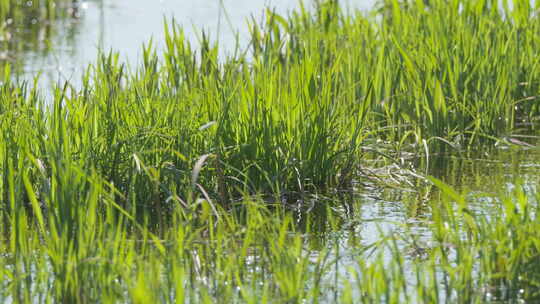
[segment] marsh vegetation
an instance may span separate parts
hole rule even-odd
[[[166,49],[158,54],[151,43],[142,46],[142,63],[129,67],[113,52],[103,52],[83,74],[81,90],[67,82],[46,94],[30,82],[17,82],[6,64],[0,96],[0,301],[87,303],[101,302],[288,303],[461,303],[538,301],[540,297],[540,222],[538,218],[538,150],[535,145],[538,133],[540,70],[540,2],[483,0],[411,1],[384,0],[369,12],[344,11],[337,1],[318,1],[282,16],[268,9],[263,20],[251,20],[249,47],[220,58],[219,46],[204,33],[196,46],[187,41],[182,28],[171,19],[164,22]],[[11,1],[2,1],[3,12],[9,12]],[[527,157],[525,165],[515,159]]]

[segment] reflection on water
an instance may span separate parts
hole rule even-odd
[[[394,236],[399,240],[397,245],[405,260],[405,274],[408,284],[414,285],[416,279],[413,261],[427,257],[427,252],[436,245],[431,225],[432,203],[438,200],[439,190],[425,182],[418,181],[409,189],[384,188],[378,187],[368,188],[358,194],[354,204],[356,212],[344,221],[343,228],[334,239],[329,238],[327,247],[338,247],[332,259],[336,261],[335,273],[329,274],[347,280],[353,279],[350,273],[351,267],[356,269],[359,257],[366,258],[361,253],[388,236]],[[470,210],[489,219],[499,204],[498,198],[511,194],[518,182],[531,201],[538,203],[535,198],[540,180],[540,149],[536,148],[510,148],[512,149],[491,151],[489,157],[466,157],[458,155],[444,157],[441,161],[446,165],[433,168],[427,173],[444,181],[456,189],[469,193],[467,197]],[[388,264],[393,260],[393,255],[388,248],[381,248]],[[422,172],[424,168],[419,167],[417,171]]]
[[[457,154],[445,156],[430,162],[430,169],[426,172],[425,164],[420,160],[408,170],[391,165],[383,169],[369,171],[374,175],[361,181],[361,192],[348,194],[349,205],[334,208],[333,216],[337,216],[339,229],[327,233],[325,219],[312,222],[309,247],[315,259],[326,247],[330,252],[329,260],[333,263],[322,281],[323,285],[336,292],[345,288],[344,282],[355,282],[350,270],[362,273],[361,263],[369,263],[383,256],[383,260],[388,267],[395,259],[395,252],[382,242],[385,238],[395,238],[397,247],[404,259],[404,275],[408,286],[414,290],[416,280],[415,263],[427,258],[430,251],[438,246],[437,241],[433,239],[432,210],[438,201],[440,193],[438,189],[415,173],[427,174],[442,180],[458,190],[468,194],[467,198],[470,211],[490,219],[499,205],[498,199],[512,193],[518,182],[532,202],[536,202],[535,196],[540,180],[540,149],[534,148],[513,147],[508,149],[491,150],[485,153],[478,153],[474,157]],[[322,210],[311,209],[326,219],[325,202],[319,202]],[[393,179],[407,179],[400,187],[394,187]],[[388,186],[381,186],[379,180],[371,183],[376,174],[379,179],[385,179]],[[326,299],[328,303],[336,302],[333,293],[328,293]],[[440,282],[444,273],[436,273]]]
[[[54,3],[52,1],[42,0],[23,1],[19,0],[11,0],[6,2],[7,6],[0,9],[0,68],[3,70],[7,62],[11,64],[12,68],[15,73],[22,73],[24,66],[29,66],[35,57],[46,57],[50,52],[55,50],[55,45],[53,43],[55,36],[63,35],[67,41],[72,41],[74,30],[81,15],[81,4],[75,0],[61,0]],[[38,66],[34,68],[38,72]]]

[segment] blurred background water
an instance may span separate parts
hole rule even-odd
[[[133,66],[139,62],[141,54],[141,45],[151,40],[158,51],[164,44],[164,19],[173,19],[183,27],[187,38],[196,46],[202,29],[209,35],[212,40],[219,41],[222,54],[231,53],[236,48],[237,40],[241,48],[247,46],[249,33],[248,20],[261,21],[266,7],[285,15],[291,10],[300,6],[300,2],[293,0],[88,0],[86,1],[66,1],[57,5],[59,12],[53,20],[42,20],[36,17],[31,17],[17,24],[7,24],[8,31],[0,40],[0,67],[10,61],[14,72],[19,78],[28,80],[39,74],[42,83],[48,84],[69,81],[76,83],[80,80],[82,71],[88,64],[94,62],[100,50],[119,52],[121,60]],[[342,2],[345,7],[366,10],[372,6],[375,0],[348,0]],[[306,8],[311,8],[312,2],[304,1]],[[23,7],[33,1],[21,1]]]

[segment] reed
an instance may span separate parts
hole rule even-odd
[[[402,151],[427,156],[452,150],[469,151],[492,144],[502,137],[519,132],[535,132],[539,71],[536,53],[539,41],[538,4],[515,3],[511,9],[506,1],[387,1],[370,14],[344,12],[336,1],[318,1],[313,9],[302,7],[285,18],[268,10],[265,19],[251,22],[251,47],[220,59],[218,46],[203,34],[199,46],[193,47],[175,22],[165,23],[166,47],[160,57],[151,44],[144,46],[142,63],[130,69],[112,52],[104,53],[84,72],[80,91],[67,83],[46,96],[33,84],[15,82],[9,66],[4,69],[4,81],[0,87],[0,231],[0,301],[85,303],[92,302],[287,302],[401,303],[432,302],[534,301],[538,299],[537,196],[520,190],[497,193],[486,214],[472,209],[467,190],[459,191],[432,177],[425,191],[432,245],[420,246],[413,233],[383,234],[373,245],[350,240],[355,255],[344,257],[340,235],[351,222],[349,216],[361,218],[344,200],[343,193],[359,193],[358,180],[365,177],[362,169],[373,154],[385,155],[389,162]],[[403,251],[406,245],[416,250],[414,255]]]

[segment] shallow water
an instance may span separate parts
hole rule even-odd
[[[41,72],[44,83],[68,80],[77,82],[84,67],[93,62],[100,50],[118,51],[122,59],[135,66],[140,59],[142,44],[152,40],[158,51],[163,45],[163,17],[173,18],[184,27],[188,39],[196,45],[198,32],[203,28],[215,40],[219,40],[223,53],[232,52],[238,42],[242,48],[247,42],[248,33],[247,20],[251,17],[259,21],[265,6],[272,7],[281,15],[298,6],[295,1],[283,0],[229,0],[197,1],[171,0],[154,1],[142,0],[97,0],[79,2],[75,16],[57,19],[51,26],[50,34],[37,34],[39,41],[22,41],[22,47],[7,54],[7,59],[0,60],[15,62],[22,79],[29,79]],[[338,262],[337,273],[342,277],[348,276],[347,268],[354,265],[358,250],[379,240],[382,235],[393,233],[410,233],[428,247],[430,243],[429,212],[420,202],[428,198],[434,190],[412,189],[373,188],[368,194],[357,194],[355,206],[356,210],[345,223],[345,227],[327,246],[338,246],[340,256],[334,257]],[[443,159],[443,166],[433,168],[428,172],[456,187],[472,190],[475,201],[473,208],[476,212],[485,212],[486,206],[494,203],[490,196],[502,191],[509,191],[516,186],[513,182],[517,178],[521,179],[527,192],[535,192],[540,180],[540,155],[539,149],[509,149],[499,151],[496,156],[485,159],[468,159],[455,156]],[[349,0],[350,5],[364,9],[371,6],[375,0]],[[405,248],[406,255],[413,256],[414,252]]]
[[[119,52],[123,60],[135,66],[140,60],[142,43],[148,43],[151,38],[158,50],[164,45],[163,24],[164,18],[173,19],[183,26],[187,38],[196,46],[201,29],[206,31],[214,41],[219,40],[222,53],[232,52],[238,43],[241,48],[246,45],[249,33],[247,24],[249,20],[260,21],[265,9],[269,8],[285,16],[290,10],[298,8],[301,1],[309,8],[313,0],[150,0],[65,0],[68,4],[62,4],[60,17],[50,22],[32,18],[15,27],[11,27],[7,36],[0,34],[0,69],[7,61],[14,65],[20,78],[29,80],[41,73],[43,82],[48,83],[69,80],[75,83],[79,81],[83,68],[95,61],[100,50],[111,50]],[[366,11],[373,7],[377,0],[340,0],[345,9],[358,9]],[[17,47],[7,47],[6,40],[15,40]]]
[[[20,39],[23,46],[4,54],[4,59],[0,58],[0,67],[3,61],[14,61],[20,77],[24,79],[31,79],[38,73],[42,73],[43,82],[48,83],[68,80],[77,83],[80,79],[83,68],[95,61],[100,50],[119,52],[121,59],[135,66],[141,58],[141,46],[151,40],[158,51],[164,46],[164,19],[173,19],[183,27],[187,38],[196,46],[202,29],[209,34],[212,40],[219,41],[222,54],[233,53],[238,40],[241,49],[245,47],[249,35],[248,20],[260,21],[266,7],[285,15],[291,10],[299,7],[299,1],[289,0],[152,0],[88,0],[75,3],[73,7],[68,8],[69,13],[67,18],[59,18],[50,25],[50,32],[33,35],[22,35],[26,32],[38,29],[44,25],[37,23],[15,29],[11,39]],[[345,6],[357,8],[365,10],[372,6],[375,0],[349,0],[344,2]],[[304,1],[309,9],[311,1]]]
[[[406,262],[404,274],[412,288],[415,281],[414,263],[423,257],[435,244],[432,233],[430,199],[435,198],[439,190],[421,181],[416,188],[398,189],[376,187],[365,190],[358,194],[354,204],[355,212],[345,222],[343,229],[336,235],[328,240],[327,246],[339,248],[333,252],[332,260],[336,261],[335,271],[330,273],[327,279],[330,285],[337,271],[337,276],[345,281],[353,279],[349,270],[354,269],[358,270],[359,257],[365,258],[362,251],[386,237],[395,236],[400,240],[396,243]],[[440,179],[454,188],[468,194],[467,198],[470,210],[489,219],[498,202],[498,198],[510,195],[516,187],[521,187],[530,200],[537,203],[535,194],[540,183],[540,148],[526,149],[509,146],[509,149],[492,150],[488,157],[472,158],[455,155],[443,158],[444,166],[430,169],[426,174]],[[389,264],[393,259],[393,255],[388,248],[382,248],[385,259]],[[416,170],[421,173],[424,168],[420,166]],[[414,177],[408,177],[412,181]]]

